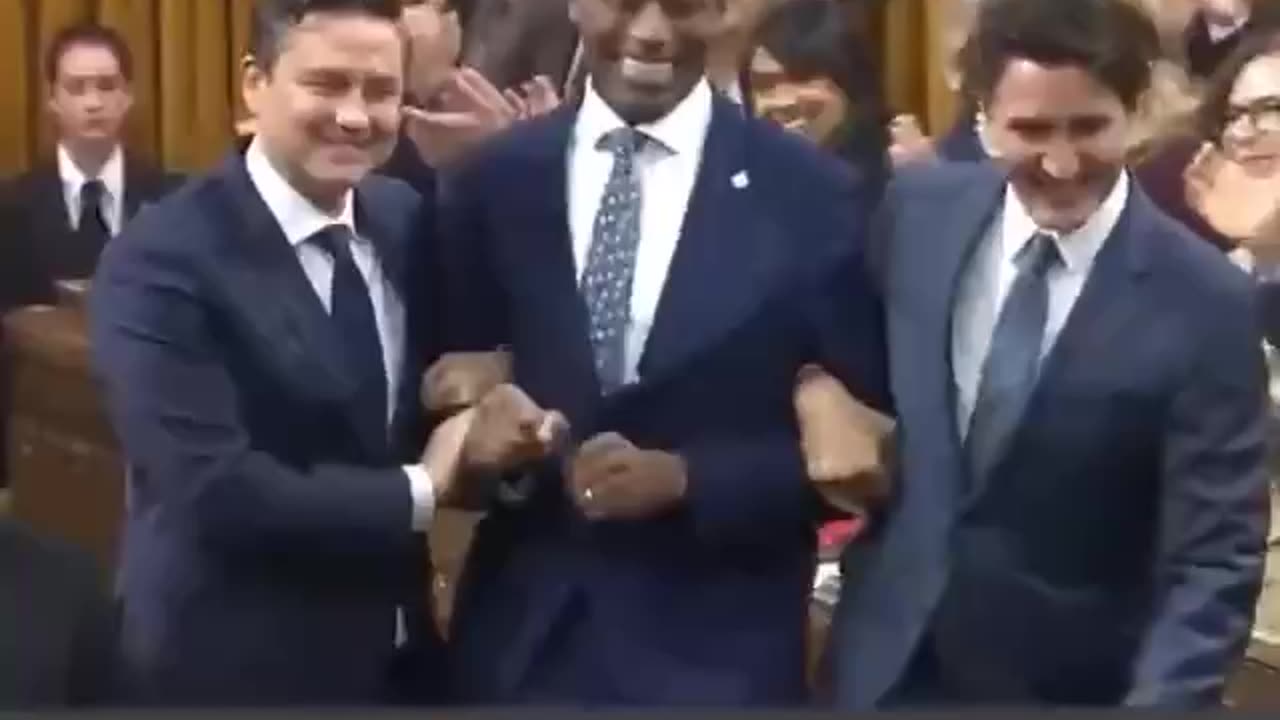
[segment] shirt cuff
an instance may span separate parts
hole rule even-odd
[[[402,467],[408,479],[412,500],[412,530],[424,532],[429,530],[434,516],[435,504],[434,486],[430,475],[426,469],[420,465],[407,465]]]

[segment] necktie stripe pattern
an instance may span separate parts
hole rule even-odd
[[[590,337],[594,351],[596,371],[603,392],[608,393],[620,387],[625,379],[625,348],[626,332],[630,323],[630,299],[640,234],[641,186],[635,165],[636,157],[649,141],[647,136],[630,128],[622,128],[605,134],[596,146],[613,154],[613,164],[593,226],[593,235],[581,281],[581,289],[590,319]]]
[[[1054,237],[1038,232],[1021,250],[1017,259],[1018,273],[1000,309],[990,346],[982,368],[979,387],[965,443],[973,480],[981,479],[994,468],[1000,453],[1017,426],[1036,383],[1048,311],[1049,296],[1047,278],[1048,271],[1061,260]]]

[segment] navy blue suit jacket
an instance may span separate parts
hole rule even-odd
[[[950,326],[958,279],[1001,204],[1005,178],[988,164],[952,164],[904,172],[890,188],[875,253],[887,308],[893,396],[899,416],[902,478],[861,583],[845,590],[834,629],[836,699],[841,708],[868,708],[888,702],[918,642],[929,631],[983,685],[970,688],[979,702],[1034,704],[1086,703],[1176,707],[1212,705],[1245,648],[1261,581],[1267,520],[1267,494],[1264,467],[1265,374],[1253,295],[1248,279],[1216,250],[1161,213],[1134,184],[1119,225],[1103,245],[1075,307],[1045,363],[1025,416],[994,471],[978,483],[969,480],[955,419]]]
[[[278,224],[252,185],[240,155],[232,155],[221,167],[145,211],[106,248],[92,289],[91,328],[95,364],[104,384],[108,408],[131,467],[119,582],[124,604],[123,647],[141,701],[184,704],[375,703],[408,698],[441,670],[429,662],[439,651],[427,603],[428,571],[424,537],[411,531],[411,497],[400,462],[416,460],[423,438],[415,397],[426,347],[416,291],[430,280],[406,275],[410,244],[426,221],[418,195],[398,181],[371,176],[356,189],[356,229],[374,243],[384,268],[405,296],[408,316],[403,379],[390,443],[383,428],[360,427],[350,401],[357,383],[346,369],[335,330]],[[409,643],[394,653],[396,605],[406,607]]]
[[[805,632],[818,503],[805,478],[791,398],[795,374],[803,362],[822,361],[864,398],[882,404],[885,395],[881,312],[862,270],[867,191],[840,162],[717,99],[695,188],[640,366],[641,381],[602,399],[593,367],[587,311],[579,293],[566,208],[566,165],[575,112],[572,106],[519,127],[479,155],[455,183],[445,259],[451,269],[448,307],[469,309],[448,335],[461,348],[482,349],[506,343],[513,352],[515,381],[543,406],[565,412],[578,442],[603,431],[617,431],[641,447],[676,451],[688,462],[688,495],[682,507],[645,521],[588,523],[568,500],[556,462],[534,470],[532,496],[518,506],[496,504],[478,528],[455,607],[451,658],[460,696],[485,703],[543,699],[604,704],[741,705],[799,702],[805,695]]]

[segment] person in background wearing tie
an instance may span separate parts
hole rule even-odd
[[[886,193],[884,232],[875,238],[872,262],[888,307],[892,392],[898,413],[900,475],[860,583],[842,596],[833,629],[835,703],[844,710],[925,705],[1114,705],[1173,708],[1214,707],[1246,648],[1262,581],[1268,509],[1265,465],[1266,379],[1253,287],[1219,252],[1157,209],[1124,169],[1129,125],[1148,82],[1159,39],[1146,14],[1127,0],[985,0],[964,55],[964,80],[986,109],[988,138],[1000,163],[941,164],[901,171]]]
[[[66,27],[53,38],[43,64],[48,93],[47,109],[56,126],[57,144],[54,158],[11,180],[0,196],[0,219],[0,312],[18,306],[56,301],[55,280],[91,278],[101,249],[145,203],[153,202],[177,185],[178,179],[154,168],[136,154],[123,150],[122,135],[131,104],[132,55],[121,37],[110,28],[89,24]]]
[[[807,480],[792,401],[795,380],[806,362],[822,363],[873,407],[885,407],[881,308],[864,277],[862,246],[872,193],[841,161],[766,121],[751,118],[713,90],[706,76],[707,45],[720,21],[718,0],[573,0],[569,6],[582,38],[589,80],[582,101],[519,125],[477,153],[457,174],[440,247],[446,309],[454,308],[445,330],[451,350],[484,352],[506,345],[512,361],[511,401],[532,414],[559,411],[568,422],[567,440],[559,445],[527,443],[488,454],[494,462],[466,469],[503,480],[476,532],[454,604],[450,659],[456,697],[472,703],[610,706],[769,706],[806,702],[806,620],[813,574],[819,495]],[[466,440],[496,448],[479,429]]]
[[[425,293],[441,281],[411,263],[412,245],[432,243],[433,204],[399,181],[372,174],[391,152],[400,122],[405,50],[398,0],[257,0],[241,88],[256,133],[248,148],[152,207],[106,247],[90,299],[90,336],[107,408],[130,467],[118,582],[123,601],[122,651],[137,703],[167,705],[368,705],[436,700],[444,671],[428,590],[431,574],[425,537],[435,508],[450,502],[466,414],[437,426],[429,441],[417,400],[419,381],[434,348]]]

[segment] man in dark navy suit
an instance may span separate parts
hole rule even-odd
[[[791,399],[796,373],[806,362],[822,362],[872,405],[884,405],[880,306],[862,275],[863,224],[871,194],[839,161],[740,110],[712,90],[704,74],[707,40],[718,24],[716,0],[574,0],[571,5],[591,79],[580,103],[525,123],[477,154],[458,174],[446,223],[447,306],[469,308],[446,332],[454,349],[483,351],[506,345],[512,357],[514,397],[527,409],[554,409],[569,421],[569,442],[556,448],[527,442],[470,469],[504,476],[501,490],[479,526],[455,604],[450,672],[461,699],[487,703],[761,706],[803,702],[805,695],[805,629],[814,558],[818,497],[806,480]]]
[[[138,702],[184,705],[369,704],[430,700],[443,673],[427,588],[430,572],[424,535],[436,506],[448,500],[451,450],[462,438],[441,425],[426,448],[416,395],[422,367],[432,352],[421,295],[435,280],[411,271],[412,243],[429,241],[430,205],[401,182],[370,174],[389,156],[400,121],[404,51],[397,0],[259,0],[255,10],[251,53],[242,87],[256,133],[248,148],[155,206],[108,246],[92,291],[91,326],[95,363],[104,382],[109,412],[130,465],[119,584],[123,598],[122,651]]]
[[[0,188],[0,314],[17,306],[56,302],[55,281],[91,277],[102,249],[146,203],[154,202],[176,186],[180,179],[158,170],[137,153],[127,151],[122,143],[126,120],[132,107],[133,57],[126,43],[113,29],[91,24],[65,27],[54,36],[44,59],[44,78],[48,92],[47,109],[56,129],[57,143],[53,154]]]
[[[945,164],[904,171],[890,187],[874,257],[887,308],[892,387],[900,432],[900,477],[870,555],[861,555],[862,581],[845,590],[833,632],[835,702],[846,710],[907,705],[1116,705],[1176,708],[1214,706],[1246,647],[1262,577],[1268,514],[1264,450],[1266,382],[1254,296],[1248,280],[1221,253],[1157,210],[1123,168],[1129,123],[1159,49],[1155,31],[1143,12],[1125,0],[991,0],[984,2],[964,73],[986,110],[988,137],[1002,163]]]

